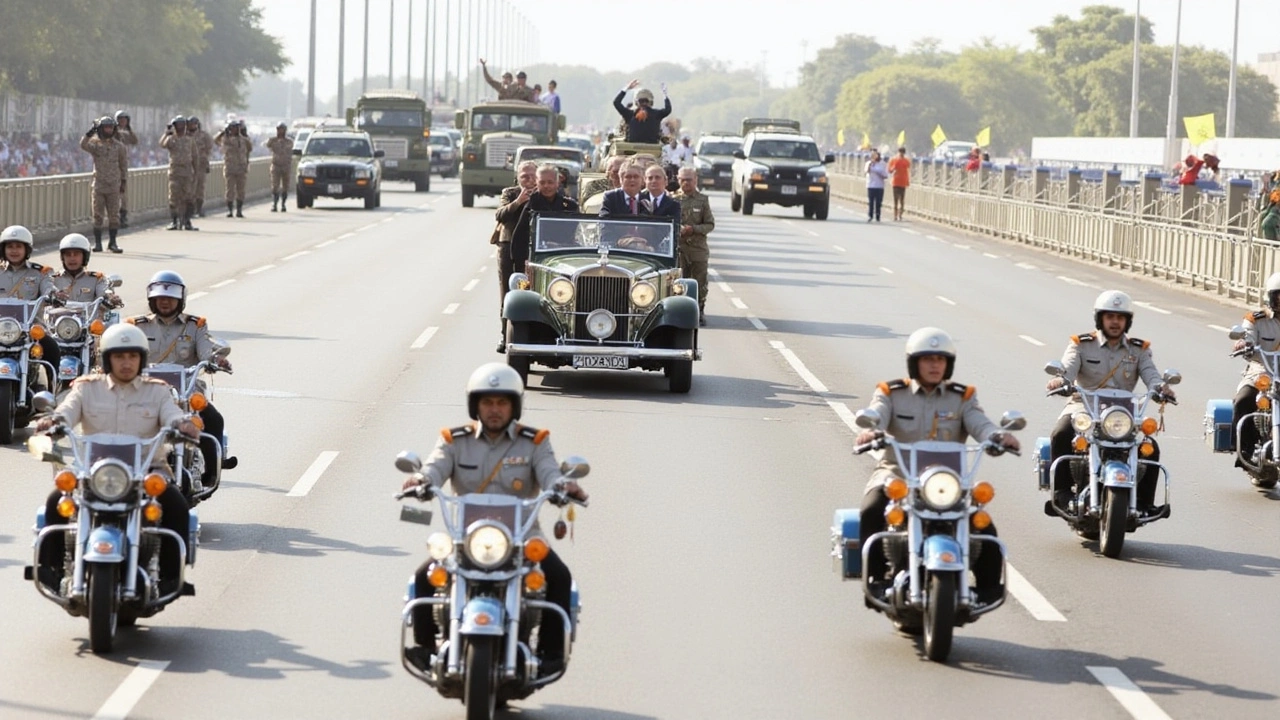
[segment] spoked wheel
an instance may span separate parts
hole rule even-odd
[[[1104,505],[1100,531],[1100,542],[1102,553],[1108,558],[1117,558],[1121,554],[1125,538],[1129,505],[1129,488],[1107,488],[1104,497]]]
[[[957,602],[956,574],[951,572],[940,572],[930,575],[924,618],[924,640],[926,656],[933,662],[944,662],[948,657],[952,644]]]
[[[12,443],[15,429],[14,408],[14,385],[7,383],[0,383],[0,415],[4,415],[0,419],[0,444],[6,445]]]
[[[494,638],[474,638],[468,641],[465,660],[465,673],[464,702],[467,720],[493,720],[496,712],[497,697],[496,668],[493,661]]]
[[[93,563],[90,579],[88,612],[90,631],[90,644],[92,652],[96,654],[110,653],[113,648],[114,636],[117,628],[118,616],[115,593],[118,565],[105,563]]]

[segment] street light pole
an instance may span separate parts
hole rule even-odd
[[[309,57],[308,78],[307,115],[312,117],[315,113],[315,73],[316,51],[316,32],[317,0],[311,0]]]
[[[1133,45],[1133,61],[1129,137],[1134,138],[1139,137],[1139,102],[1140,54],[1141,0],[1137,0],[1135,15]]]
[[[394,16],[395,0],[390,0],[389,21],[388,71],[387,88],[394,87],[393,73],[394,53]]]
[[[444,72],[441,79],[446,102],[447,104],[449,97],[449,81],[448,77],[449,71],[449,30],[451,10],[451,0],[446,0],[446,11],[443,32],[442,31],[444,46],[443,51],[444,67]]]
[[[461,4],[460,4],[455,37],[456,53],[455,87],[454,94],[455,100],[459,107],[465,106],[465,98],[463,95],[463,86],[461,76],[463,57],[462,59],[463,17],[463,12]]]
[[[483,5],[479,2],[472,2],[475,9],[474,51],[470,57],[474,57],[480,53],[480,42],[482,22],[482,15]],[[479,97],[481,93],[481,83],[479,77],[472,83],[473,91],[471,95],[473,104],[479,101]]]
[[[368,86],[368,65],[369,37],[368,33],[369,29],[369,0],[364,0],[364,19],[363,42],[363,58],[362,81],[362,93],[367,92]]]
[[[467,60],[469,68],[473,67],[471,58],[475,55],[472,50],[471,34],[471,30],[474,20],[474,13],[475,1],[468,3],[466,28],[465,32],[466,48],[465,56]],[[469,69],[465,87],[465,93],[466,103],[469,107],[472,103],[472,93],[474,77],[474,72]]]
[[[412,89],[412,46],[413,28],[412,24],[413,18],[413,0],[407,0],[408,7],[406,23],[407,29],[406,52],[406,89]]]
[[[431,36],[432,20],[432,0],[425,0],[424,11],[424,41],[423,64],[422,87],[422,96],[430,107],[431,99],[428,94],[430,63],[430,55],[434,48],[434,43]]]
[[[1166,138],[1166,167],[1172,168],[1179,161],[1180,149],[1177,137],[1178,77],[1182,7],[1182,0],[1178,0],[1175,33],[1175,42],[1172,56],[1171,83],[1167,115]]]
[[[1235,135],[1235,130],[1237,103],[1237,65],[1240,18],[1240,0],[1236,0],[1232,52],[1229,79],[1228,100],[1226,124],[1226,137],[1232,139]]]

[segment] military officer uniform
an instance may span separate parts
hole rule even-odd
[[[124,144],[115,137],[85,136],[80,143],[81,149],[89,153],[93,158],[94,168],[91,195],[92,216],[95,233],[100,243],[105,214],[105,220],[109,229],[115,231],[120,227],[121,198],[128,171],[128,152]]]
[[[42,297],[46,297],[55,290],[51,269],[30,261],[14,264],[4,260],[0,262],[0,297],[19,299],[26,301],[32,301]],[[53,338],[46,334],[38,343],[43,353],[42,359],[49,362],[56,369],[60,364],[60,350]]]
[[[270,171],[274,210],[274,199],[279,196],[282,211],[287,209],[283,206],[287,201],[291,171],[294,140],[288,137],[274,136],[267,140],[266,146],[272,152],[272,158]]]
[[[1248,313],[1244,316],[1245,342],[1263,351],[1273,352],[1280,348],[1280,321],[1270,309],[1264,309]],[[1256,385],[1258,378],[1267,372],[1257,356],[1246,356],[1248,360],[1233,402],[1233,436],[1241,418],[1256,411],[1258,391]],[[1258,441],[1258,430],[1254,422],[1249,422],[1240,429],[1240,442],[1239,455],[1248,458],[1252,457]]]
[[[716,227],[708,196],[696,190],[686,194],[682,189],[672,196],[679,201],[681,210],[681,224],[692,228],[690,234],[681,236],[679,240],[679,264],[685,277],[696,279],[698,285],[700,317],[704,314],[707,294],[707,278],[709,255],[707,236]]]
[[[172,222],[169,229],[178,229],[180,217],[184,228],[190,228],[191,203],[193,198],[197,150],[193,138],[185,134],[181,135],[171,132],[164,135],[160,141],[160,146],[169,152],[170,158],[168,174],[168,201]]]
[[[52,274],[51,281],[54,288],[57,292],[65,294],[67,301],[90,303],[96,300],[107,296],[110,290],[106,277],[100,272],[84,270],[74,274],[64,270]]]
[[[193,185],[193,201],[195,208],[194,212],[197,216],[204,217],[203,205],[206,194],[206,186],[207,178],[211,166],[210,162],[213,146],[212,137],[203,128],[188,133],[192,138],[196,153],[195,171]]]

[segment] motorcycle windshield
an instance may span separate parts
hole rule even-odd
[[[141,445],[136,438],[126,436],[108,435],[95,435],[84,438],[88,443],[88,461],[90,466],[102,459],[117,459],[133,469],[138,463],[138,455]]]
[[[1112,407],[1119,407],[1124,409],[1131,415],[1135,417],[1138,413],[1138,398],[1132,393],[1124,390],[1112,389],[1103,389],[1093,394],[1093,405],[1095,409],[1095,417],[1099,417]]]
[[[518,506],[514,504],[507,505],[479,504],[464,501],[461,506],[461,522],[460,527],[464,532],[474,523],[481,520],[488,520],[500,523],[515,534],[517,528]]]
[[[181,366],[167,364],[150,366],[143,372],[146,376],[163,381],[172,388],[180,391],[181,387],[183,371]]]
[[[19,323],[26,324],[26,313],[29,303],[22,300],[10,298],[0,298],[0,318],[10,318],[18,321]]]
[[[969,446],[963,443],[932,441],[923,441],[911,444],[899,444],[897,448],[901,465],[905,472],[912,477],[918,477],[931,467],[945,467],[961,477],[965,476],[971,471],[969,457],[970,450],[976,450],[979,446]]]

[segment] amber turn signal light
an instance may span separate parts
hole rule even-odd
[[[994,487],[989,483],[984,481],[976,484],[972,491],[972,499],[978,504],[987,504],[994,498],[995,494]]]
[[[908,491],[907,483],[901,478],[892,478],[885,486],[885,493],[888,498],[895,501],[904,499],[907,495]]]
[[[74,473],[68,470],[63,470],[55,475],[55,485],[60,492],[67,493],[73,491],[77,485],[77,479]]]
[[[524,556],[530,561],[536,563],[542,562],[549,555],[549,547],[545,540],[535,537],[526,543],[524,549]]]

